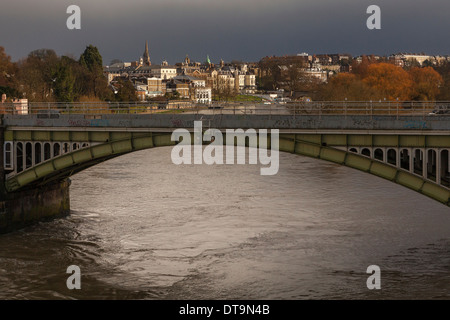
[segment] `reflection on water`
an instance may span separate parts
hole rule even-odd
[[[134,153],[109,161],[78,174],[72,178],[71,195],[72,214],[65,218],[47,222],[0,237],[0,298],[15,299],[35,299],[254,299],[367,298],[371,299],[412,298],[450,298],[450,209],[419,194],[376,177],[337,165],[289,154],[280,154],[280,172],[275,176],[261,176],[259,166],[249,165],[193,166],[174,166],[170,160],[170,147]],[[69,291],[66,286],[66,268],[71,265],[79,265],[82,273],[82,291]],[[382,276],[382,291],[371,291],[366,288],[367,266],[380,265]]]

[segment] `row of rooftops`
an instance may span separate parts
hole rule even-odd
[[[186,67],[185,65],[179,66],[175,65],[154,65],[148,66],[144,65],[140,65],[136,67],[129,65],[125,63],[119,63],[113,65],[104,67],[104,72],[114,74],[126,74],[133,75],[142,74],[167,73],[172,74],[183,75],[187,76],[186,73],[190,73],[194,70],[198,70],[200,72],[207,72],[216,71],[220,74],[234,74],[238,71],[240,75],[241,74],[255,74],[251,72],[246,68],[244,69],[230,65],[220,66],[204,66]]]

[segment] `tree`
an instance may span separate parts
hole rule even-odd
[[[417,68],[421,67],[421,65],[416,58],[410,58],[405,61],[405,70],[411,70],[413,68]]]
[[[107,87],[107,81],[103,74],[103,61],[98,49],[94,45],[89,45],[80,57],[79,62],[82,67],[89,71],[89,73],[84,73],[84,83],[88,86],[84,88],[88,96],[94,96],[99,98],[103,100],[111,99],[111,94]]]
[[[374,89],[366,84],[356,75],[348,73],[341,73],[336,76],[330,79],[328,83],[321,86],[318,93],[318,98],[322,100],[331,101],[343,101],[346,99],[350,101],[362,101],[371,99],[375,99],[376,94]]]
[[[57,67],[55,74],[54,93],[57,101],[62,102],[73,102],[75,98],[75,93],[74,89],[75,85],[75,81],[76,79],[72,70],[72,66],[73,64],[71,59],[63,56],[60,61]]]
[[[7,55],[3,47],[0,46],[0,95],[6,94],[7,97],[12,98],[16,98],[20,96],[20,94],[17,90],[17,80],[16,76],[18,71],[17,68],[17,64],[11,62],[11,56]]]
[[[367,75],[362,81],[376,91],[377,99],[381,99],[385,98],[391,100],[396,100],[397,98],[401,100],[409,100],[413,91],[413,82],[409,73],[402,69],[392,64],[385,63],[371,64],[367,69]]]
[[[356,61],[358,60],[353,60],[352,65],[352,72],[362,78],[366,77],[369,66],[378,63],[374,56],[369,56],[363,55],[361,58],[361,62]]]
[[[235,89],[230,86],[229,80],[225,80],[224,82],[220,84],[213,90],[213,94],[217,101],[228,101],[233,99],[237,94],[235,90]]]
[[[442,76],[431,67],[427,67],[425,68],[414,68],[410,70],[410,73],[414,82],[413,89],[413,94],[412,99],[417,100],[434,101],[439,93],[440,91],[440,87],[443,82]]]
[[[267,90],[276,90],[280,85],[282,81],[282,75],[281,66],[275,61],[269,60],[263,60],[260,62],[261,76],[260,82],[262,89]]]
[[[102,74],[103,70],[103,66],[102,57],[99,52],[98,48],[92,45],[89,45],[85,50],[80,57],[80,64],[84,67],[88,69],[90,71],[95,74]]]
[[[50,49],[40,49],[31,52],[26,59],[23,60],[18,63],[18,81],[20,85],[20,89],[26,98],[32,101],[38,101],[42,102],[47,101],[53,101],[53,87],[56,80],[55,75],[59,61],[58,57],[54,51]]]
[[[14,86],[14,78],[15,74],[17,71],[17,66],[13,63],[11,61],[11,56],[7,55],[3,47],[0,46],[0,86],[6,86],[10,87]]]
[[[428,59],[427,59],[422,63],[422,67],[432,67],[434,66],[433,62]]]
[[[305,85],[309,80],[303,70],[305,66],[304,64],[300,63],[295,63],[293,64],[288,66],[286,71],[286,75],[284,78],[284,82],[286,85],[286,89],[290,91],[292,96],[294,92],[303,90],[305,89]]]
[[[450,101],[450,62],[447,61],[440,64],[440,65],[436,67],[436,71],[440,74],[443,80],[442,84],[440,88],[440,91],[436,98],[440,100]]]
[[[16,98],[20,96],[20,93],[14,88],[6,86],[0,86],[0,96],[4,94],[6,94],[7,98]]]
[[[126,102],[137,101],[136,90],[132,83],[129,80],[119,79],[117,85],[119,89],[116,95],[116,100],[120,102]]]

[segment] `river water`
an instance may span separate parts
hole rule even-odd
[[[259,165],[175,165],[171,163],[169,147],[133,153],[114,159],[91,168],[72,177],[71,196],[71,213],[68,217],[46,222],[12,233],[0,236],[0,298],[5,299],[414,299],[450,299],[450,209],[422,195],[374,176],[326,162],[284,153],[280,153],[280,170],[276,176],[261,176]],[[368,290],[366,269],[372,264],[381,268],[381,290]],[[68,290],[66,268],[75,264],[81,269],[81,290]]]

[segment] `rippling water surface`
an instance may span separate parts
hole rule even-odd
[[[7,299],[318,299],[450,299],[450,209],[413,191],[364,173],[325,162],[289,154],[280,154],[280,172],[275,176],[261,176],[258,165],[176,166],[171,163],[169,147],[133,153],[104,163],[73,176],[71,190],[71,215],[65,218],[42,223],[10,234],[0,235],[0,298]],[[366,286],[368,265],[378,265],[381,269],[382,290],[370,291]],[[82,290],[68,290],[66,285],[68,265],[78,265],[81,269]]]

